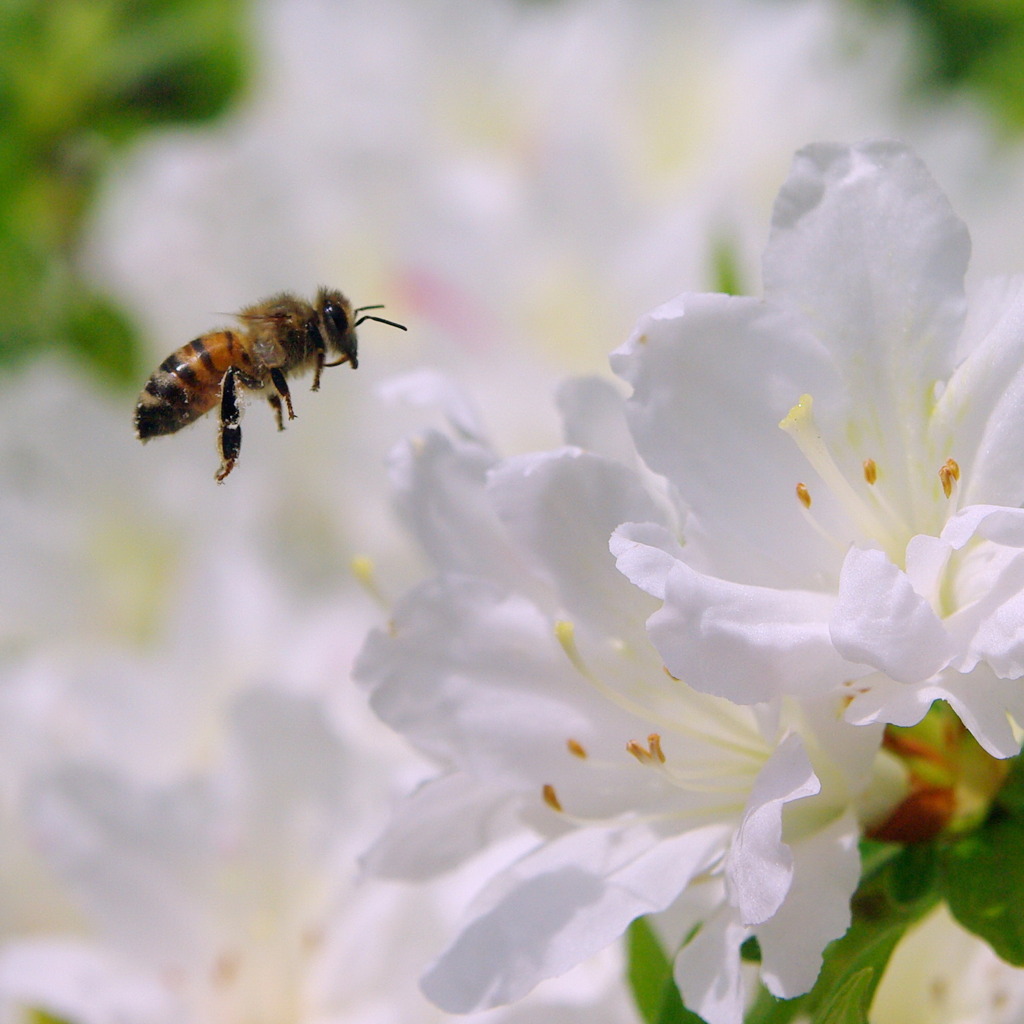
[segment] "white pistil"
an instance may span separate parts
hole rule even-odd
[[[575,631],[573,623],[566,620],[557,620],[554,626],[555,637],[578,673],[616,705],[629,713],[642,718],[652,717],[650,710],[629,699],[609,686],[589,669],[579,652],[575,638]]]

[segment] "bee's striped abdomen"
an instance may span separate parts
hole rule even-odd
[[[217,404],[224,374],[231,365],[248,363],[248,358],[233,331],[220,331],[198,338],[177,350],[164,360],[149,379],[139,397],[135,414],[136,431],[140,439],[146,440],[151,437],[175,432],[205,413]]]

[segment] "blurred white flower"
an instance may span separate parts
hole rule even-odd
[[[368,861],[378,873],[409,878],[428,878],[493,847],[506,847],[509,861],[474,901],[468,923],[424,979],[424,991],[443,1008],[463,1013],[518,999],[542,979],[556,975],[618,938],[637,915],[657,914],[673,952],[700,925],[676,959],[676,976],[688,1005],[713,1024],[739,1022],[750,978],[741,973],[740,945],[756,934],[763,954],[762,979],[780,997],[799,995],[814,983],[824,944],[845,932],[858,871],[859,816],[873,804],[872,767],[882,731],[850,727],[838,719],[838,698],[751,708],[700,694],[667,674],[643,627],[656,603],[617,574],[608,541],[618,523],[640,520],[670,528],[674,515],[664,493],[629,451],[621,400],[609,385],[590,378],[567,386],[561,396],[567,435],[588,445],[502,460],[477,439],[428,432],[398,449],[393,470],[404,515],[439,573],[396,606],[387,629],[372,633],[356,667],[380,716],[443,766],[442,774],[410,796]],[[619,452],[626,464],[597,452]]]
[[[355,851],[365,838],[365,792],[387,768],[341,742],[318,700],[254,687],[231,704],[222,747],[207,771],[167,786],[139,785],[111,771],[72,761],[33,783],[31,814],[46,855],[54,860],[105,941],[103,945],[64,942],[12,944],[0,959],[0,1011],[33,1006],[75,1021],[104,1020],[113,1007],[126,1024],[172,1021],[200,1024],[273,1024],[358,1021],[362,1024],[442,1019],[415,988],[413,966],[423,960],[429,936],[443,924],[446,900],[439,891],[412,891],[354,879]],[[574,994],[593,1020],[621,1021],[625,997],[609,988],[614,976],[605,971],[567,987],[568,1010]],[[535,1001],[532,1020],[563,1020],[567,1005]]]
[[[306,571],[305,547],[315,554],[317,537],[275,536],[262,513],[262,499],[276,487],[272,461],[256,445],[235,488],[217,488],[210,477],[217,458],[210,438],[198,435],[157,452],[153,470],[138,468],[151,457],[130,434],[130,409],[94,393],[60,365],[41,364],[5,384],[0,430],[0,516],[5,572],[0,599],[0,1021],[23,1021],[26,1008],[41,1008],[68,1021],[142,1024],[325,1020],[392,1023],[443,1018],[419,993],[415,980],[433,935],[450,918],[455,896],[447,889],[418,890],[355,880],[357,856],[379,830],[388,802],[423,776],[420,761],[367,711],[362,694],[341,680],[375,610],[348,576],[327,579]],[[531,1020],[629,1020],[614,954],[534,1001]],[[201,491],[182,481],[198,458],[209,468]]]
[[[1024,611],[1020,589],[1024,563],[1024,474],[1021,470],[1024,293],[1015,281],[980,295],[966,324],[963,276],[969,253],[968,234],[918,159],[898,143],[874,143],[850,148],[817,144],[800,152],[778,202],[765,261],[765,300],[685,294],[644,318],[612,364],[635,388],[628,405],[631,427],[646,463],[674,483],[689,516],[682,550],[672,535],[649,526],[621,526],[613,545],[624,573],[664,603],[649,621],[650,636],[669,669],[700,690],[752,705],[788,693],[842,692],[850,721],[914,725],[937,698],[947,700],[982,745],[998,758],[1015,755],[1020,747],[1006,714],[1024,722]]]
[[[726,0],[636,5],[625,0],[567,0],[539,5],[508,0],[444,0],[427,8],[413,0],[275,0],[260,7],[261,77],[245,115],[205,134],[170,133],[142,149],[115,179],[92,236],[91,267],[135,309],[153,339],[154,363],[224,313],[284,287],[308,294],[321,281],[337,285],[359,302],[384,302],[411,333],[368,340],[358,388],[397,368],[425,362],[458,373],[480,397],[495,385],[509,400],[491,411],[489,422],[503,448],[550,445],[558,426],[546,408],[531,407],[530,396],[566,372],[603,372],[609,348],[628,333],[638,314],[689,287],[716,287],[719,256],[730,253],[746,291],[755,289],[768,209],[794,149],[813,138],[911,137],[978,206],[990,202],[995,177],[1000,217],[1007,197],[1003,177],[1019,165],[997,149],[984,119],[975,110],[901,102],[911,36],[898,24],[865,19],[833,0]],[[308,407],[337,405],[321,432],[326,452],[358,435],[366,453],[387,450],[367,430],[365,417],[344,411],[361,397],[348,387],[298,407],[299,417],[324,415]],[[371,537],[380,516],[352,510]],[[366,474],[354,466],[353,489],[366,493]]]
[[[903,1024],[909,1020],[919,1024],[1021,1024],[1024,1020],[1024,972],[1003,962],[985,942],[961,927],[944,907],[940,907],[909,931],[896,947],[872,1001],[870,1016],[872,1024]]]

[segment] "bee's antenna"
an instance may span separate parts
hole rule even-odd
[[[380,317],[365,315],[359,318],[352,327],[357,327],[366,320],[370,320],[382,323],[406,331],[408,327]],[[380,305],[373,307],[363,307],[364,309],[371,308],[382,308]],[[361,311],[355,310],[356,314]]]
[[[375,305],[370,305],[358,308],[353,310],[353,314],[357,315],[367,310],[384,308],[384,304],[377,304]]]

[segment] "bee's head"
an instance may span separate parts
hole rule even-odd
[[[392,326],[405,331],[405,326],[383,318],[367,314],[367,310],[384,308],[378,304],[353,309],[349,301],[338,291],[321,288],[318,293],[317,302],[317,309],[321,322],[321,327],[328,349],[337,352],[340,357],[339,362],[349,362],[354,369],[358,367],[358,346],[356,328],[366,320],[372,320]]]
[[[353,311],[350,303],[340,292],[321,288],[318,294],[316,307],[321,321],[320,325],[328,353],[338,353],[341,362],[349,362],[353,368],[358,368],[358,357],[357,340]]]

